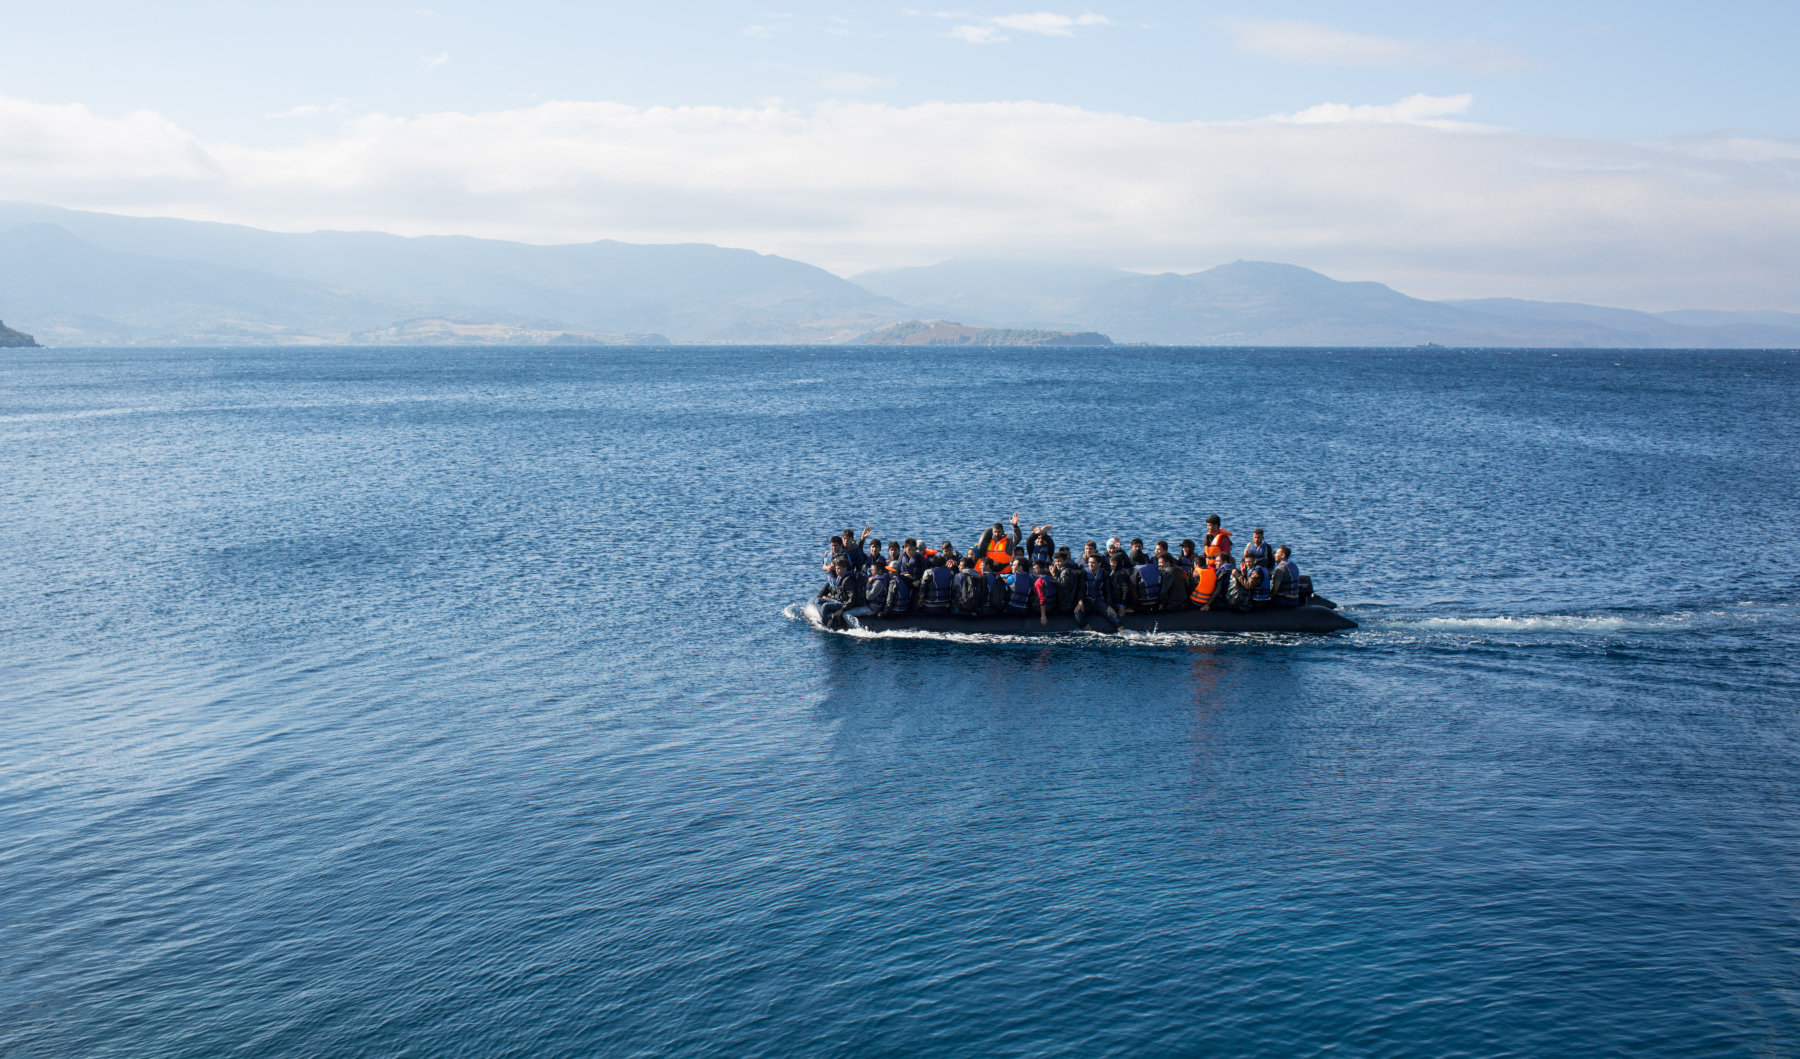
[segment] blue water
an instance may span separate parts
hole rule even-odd
[[[27,1056],[665,1055],[1794,1055],[1800,1048],[1800,355],[1789,352],[678,350],[8,351],[0,374],[0,1054]],[[1015,510],[1066,539],[1193,536],[1212,511],[1241,533],[1261,523],[1363,627],[1329,638],[1183,636],[1046,642],[833,637],[792,620],[832,532],[849,525],[956,542]]]

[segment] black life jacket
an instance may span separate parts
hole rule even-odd
[[[926,569],[920,579],[919,592],[919,605],[922,610],[942,610],[948,608],[952,600],[954,575],[944,566],[933,566]]]
[[[1122,562],[1114,566],[1108,577],[1112,595],[1112,602],[1123,607],[1135,598],[1135,582],[1133,569]]]
[[[1072,612],[1076,603],[1081,597],[1085,578],[1080,570],[1071,566],[1065,566],[1060,574],[1055,575],[1058,593],[1058,611],[1064,613]]]
[[[1107,605],[1109,594],[1108,587],[1109,575],[1103,569],[1097,572],[1091,571],[1083,571],[1082,595],[1092,607],[1102,608]]]
[[[957,573],[954,580],[954,609],[960,614],[979,614],[986,600],[986,585],[981,575],[973,571],[965,570]]]
[[[1010,597],[1010,588],[1003,576],[989,571],[982,576],[987,592],[982,611],[984,615],[999,615],[1005,611]]]

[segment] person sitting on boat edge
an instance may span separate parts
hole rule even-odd
[[[1189,579],[1173,557],[1164,549],[1157,558],[1158,571],[1161,582],[1158,600],[1158,610],[1166,612],[1186,609],[1190,584]]]
[[[1119,625],[1120,609],[1115,609],[1111,580],[1098,553],[1090,553],[1086,558],[1081,594],[1074,606],[1074,620],[1078,627],[1087,628],[1090,622],[1100,622],[1108,626],[1101,631],[1115,632]]]
[[[919,577],[917,607],[923,614],[946,614],[953,601],[954,573],[940,556],[934,555],[926,564]]]
[[[1032,602],[1038,611],[1041,624],[1047,627],[1050,614],[1057,610],[1057,584],[1052,574],[1050,564],[1046,562],[1033,563],[1033,587]]]
[[[1056,559],[1051,566],[1051,571],[1057,587],[1057,612],[1064,614],[1072,614],[1077,602],[1081,598],[1084,576],[1068,554],[1068,548],[1060,548]]]
[[[1234,571],[1228,595],[1230,608],[1244,613],[1256,608],[1258,601],[1267,599],[1267,573],[1255,564],[1251,555],[1245,554]]]
[[[1203,564],[1202,558],[1196,552],[1195,542],[1190,539],[1184,539],[1179,542],[1179,552],[1176,557],[1176,561],[1191,578]]]
[[[846,609],[862,605],[864,598],[861,578],[856,572],[848,559],[841,556],[831,562],[830,577],[827,584],[820,589],[818,598],[823,599],[829,598],[841,603]]]
[[[886,560],[877,555],[872,561],[869,578],[865,586],[865,605],[875,617],[885,617],[888,612],[889,594],[892,581]]]
[[[1278,608],[1289,609],[1301,606],[1298,566],[1292,562],[1290,548],[1284,545],[1274,550],[1274,565],[1269,575],[1270,579],[1271,605]]]
[[[1190,604],[1203,611],[1221,610],[1226,607],[1226,596],[1231,580],[1233,566],[1231,556],[1225,554],[1212,557],[1197,573],[1189,597]]]
[[[1158,608],[1161,590],[1161,576],[1157,565],[1144,555],[1144,561],[1134,567],[1133,587],[1134,593],[1133,609],[1140,612],[1155,612]]]
[[[987,585],[979,569],[979,561],[972,557],[956,563],[956,572],[953,579],[953,590],[952,613],[965,618],[976,618],[982,615],[987,599]]]
[[[1021,556],[1012,565],[1012,571],[1007,576],[1006,581],[1009,589],[1007,605],[1007,611],[1010,616],[1022,617],[1028,614],[1035,589],[1036,574],[1030,569],[1029,563]]]

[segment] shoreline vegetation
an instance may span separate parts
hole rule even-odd
[[[1071,332],[1029,329],[977,327],[944,320],[923,321],[916,320],[898,324],[863,335],[851,343],[857,345],[1038,346],[1044,345],[1067,346],[1111,346],[1115,343],[1106,335],[1093,331]]]

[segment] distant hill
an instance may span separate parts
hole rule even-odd
[[[797,260],[704,244],[638,245],[612,241],[546,246],[455,236],[409,238],[372,232],[279,233],[232,225],[114,215],[0,202],[0,314],[56,346],[95,344],[392,344],[785,343],[1109,344],[1113,341],[1175,345],[1629,347],[1800,348],[1800,313],[1696,310],[1649,313],[1579,304],[1496,298],[1437,302],[1410,297],[1377,282],[1343,282],[1295,265],[1244,260],[1195,273],[1149,275],[1096,266],[976,259],[862,273],[854,283]]]
[[[843,342],[917,313],[814,266],[780,257],[701,244],[637,245],[609,241],[548,247],[464,237],[405,237],[367,232],[278,233],[231,225],[92,213],[25,204],[0,204],[0,312],[13,319],[40,321],[58,344],[142,342],[344,342],[413,320],[436,317],[462,324],[510,325],[533,331],[665,335],[679,342]]]
[[[32,335],[11,329],[0,321],[0,348],[38,348],[39,346]]]
[[[1376,282],[1340,282],[1312,270],[1280,263],[1240,261],[1195,273],[1150,275],[1109,270],[1053,269],[1025,262],[952,260],[941,265],[863,274],[858,279],[919,306],[986,303],[1011,309],[982,317],[984,323],[1025,328],[1093,328],[1121,340],[1184,345],[1350,346],[1410,347],[1415,345],[1628,348],[1800,346],[1800,316],[1784,327],[1788,314],[1647,313],[1582,305],[1498,299],[1439,303],[1410,297]]]
[[[892,326],[860,337],[855,344],[876,345],[1075,346],[1111,346],[1113,341],[1105,335],[1093,332],[1062,332],[1042,330],[973,327],[953,322],[939,321],[912,321]]]

